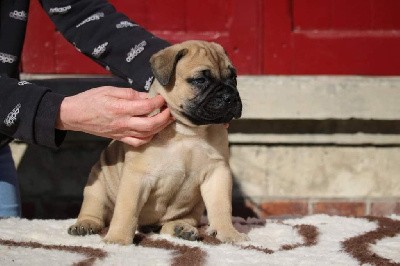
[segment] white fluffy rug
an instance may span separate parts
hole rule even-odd
[[[322,215],[315,215],[296,219],[274,220],[263,221],[255,219],[244,220],[239,218],[234,219],[235,225],[239,230],[248,234],[251,240],[240,245],[222,244],[210,237],[204,236],[202,240],[194,242],[187,241],[155,234],[148,234],[138,233],[133,244],[129,246],[110,245],[103,243],[99,235],[81,237],[67,235],[67,229],[75,220],[43,220],[7,219],[0,220],[0,265],[161,265],[306,265],[400,265],[400,216],[392,216],[388,218],[369,217],[361,218],[352,218]]]

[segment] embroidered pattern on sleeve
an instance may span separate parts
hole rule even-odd
[[[76,28],[77,28],[87,23],[92,21],[99,20],[103,17],[104,17],[104,13],[103,12],[99,12],[97,13],[96,13],[90,16],[81,22],[77,25],[76,24]]]
[[[133,23],[129,21],[123,21],[119,22],[117,25],[116,23],[116,28],[118,29],[130,27],[135,27],[139,25]]]
[[[20,81],[19,80],[18,85],[23,86],[23,85],[32,84],[30,82],[26,81]]]
[[[93,50],[92,55],[93,57],[98,58],[106,51],[108,44],[108,42],[106,42],[98,46]]]
[[[13,55],[5,53],[1,53],[0,51],[0,62],[5,63],[14,63],[16,61],[17,57]]]
[[[146,41],[142,41],[142,42],[136,45],[134,46],[136,47],[131,48],[130,52],[127,55],[126,62],[130,62],[144,50],[147,43]]]
[[[69,6],[59,7],[50,8],[49,10],[49,14],[64,14],[71,10],[71,5],[67,5]]]
[[[4,123],[7,127],[11,127],[15,122],[17,119],[17,115],[18,115],[20,111],[21,105],[19,102],[7,116],[4,121]]]
[[[149,90],[151,85],[154,78],[152,75],[151,77],[149,77],[145,84],[144,88],[147,92]]]
[[[23,21],[26,21],[27,19],[27,14],[26,12],[22,10],[22,11],[15,10],[11,12],[10,11],[9,15],[11,18]]]

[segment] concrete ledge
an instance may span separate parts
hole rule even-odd
[[[230,150],[231,154],[230,164],[239,189],[234,195],[248,195],[255,202],[259,203],[267,199],[298,198],[317,198],[321,199],[338,198],[400,198],[400,184],[398,176],[400,169],[399,159],[400,153],[400,147],[348,147],[322,146],[318,145],[312,146],[306,146],[232,145]]]
[[[337,145],[350,146],[354,145],[367,146],[371,145],[374,146],[400,146],[400,135],[366,134],[361,133],[353,134],[333,134],[329,135],[315,134],[293,134],[289,135],[279,134],[251,134],[233,133],[229,135],[229,142],[233,144],[258,144],[303,145]]]
[[[370,77],[336,76],[242,76],[238,80],[238,86],[244,103],[242,119],[232,123],[231,133],[229,137],[231,143],[290,144],[307,144],[362,145],[400,145],[400,77]],[[252,125],[244,123],[247,120],[252,121]]]
[[[244,102],[243,118],[248,119],[353,119],[400,120],[400,77],[367,77],[345,76],[241,76],[238,80],[238,87]]]

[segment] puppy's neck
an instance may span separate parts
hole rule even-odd
[[[171,114],[176,118],[176,122],[171,125],[170,129],[172,128],[176,133],[181,135],[185,137],[194,137],[194,136],[198,137],[203,138],[207,137],[207,132],[209,128],[217,127],[222,125],[194,125],[185,117],[179,113],[179,111],[168,105],[170,109]],[[163,88],[159,82],[155,80],[150,88],[149,93],[149,98],[155,97],[158,94],[163,95]],[[158,110],[152,113],[151,115],[154,115],[160,111]]]
[[[176,132],[176,133],[181,134],[181,135],[190,137],[191,136],[195,136],[199,137],[206,136],[208,126],[190,126],[185,124],[180,121],[176,121],[174,124],[174,128]]]
[[[189,127],[193,126],[189,120],[181,114],[179,108],[168,103],[168,97],[165,92],[165,88],[157,81],[159,80],[154,80],[154,81],[149,91],[149,98],[152,98],[159,94],[164,97],[164,98],[167,102],[167,105],[172,115],[173,116],[174,116],[177,121],[179,121],[183,124],[185,124]],[[160,110],[155,110],[157,111],[152,112],[150,116],[154,115],[160,112]]]
[[[159,83],[158,82],[154,81],[150,87],[150,88],[148,92],[149,98],[153,98],[154,97],[157,95],[157,86],[159,86]]]

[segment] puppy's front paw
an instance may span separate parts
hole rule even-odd
[[[193,241],[197,240],[199,235],[198,236],[198,231],[196,227],[190,226],[184,225],[186,226],[180,225],[176,225],[174,229],[174,235],[178,237],[178,238],[182,238],[186,240]]]
[[[214,236],[219,240],[222,242],[227,243],[234,243],[248,241],[250,240],[248,236],[246,234],[238,232],[236,229],[222,230],[216,230],[209,228],[208,230],[207,228],[207,233],[212,236]]]
[[[199,235],[198,229],[195,227],[185,222],[181,221],[172,221],[163,225],[162,229],[161,229],[160,233],[164,234],[168,234],[176,237],[191,241],[194,241],[198,239]]]
[[[133,243],[133,235],[132,237],[130,236],[119,235],[113,234],[109,232],[104,238],[103,241],[109,244],[110,244],[129,245]]]
[[[84,220],[80,221],[77,221],[74,225],[70,226],[68,230],[68,234],[73,235],[78,235],[82,236],[87,235],[96,234],[100,232],[102,230],[103,226],[96,222],[91,220]]]

